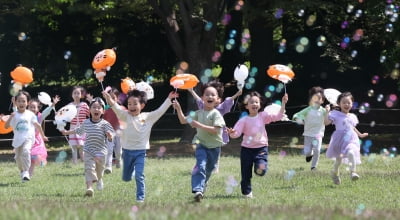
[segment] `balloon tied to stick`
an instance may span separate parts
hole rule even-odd
[[[285,91],[286,94],[286,84],[290,81],[292,80],[295,75],[295,73],[287,66],[279,64],[269,66],[267,72],[268,76],[269,76],[274,79],[281,81],[284,85]]]
[[[97,53],[94,58],[92,62],[92,66],[94,69],[94,73],[101,84],[103,91],[104,87],[102,83],[106,74],[106,72],[110,70],[111,66],[115,63],[116,59],[116,55],[114,47],[113,49],[105,49]]]

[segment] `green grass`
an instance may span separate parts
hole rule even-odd
[[[240,172],[239,157],[222,157],[220,163],[220,172],[212,175],[204,200],[200,203],[193,203],[190,184],[190,173],[195,161],[194,157],[167,157],[166,159],[148,158],[145,166],[146,184],[146,201],[142,204],[135,204],[135,182],[122,182],[121,177],[121,169],[114,169],[114,173],[104,176],[105,191],[96,191],[93,198],[84,197],[85,188],[83,164],[73,165],[68,161],[58,163],[50,161],[45,167],[38,167],[31,181],[26,183],[21,183],[15,162],[0,162],[0,219],[214,219],[356,219],[360,218],[375,219],[399,219],[400,157],[390,158],[377,155],[363,158],[363,163],[357,168],[361,177],[356,183],[351,181],[345,164],[341,167],[342,185],[334,185],[328,175],[333,163],[322,154],[318,172],[311,172],[302,155],[290,154],[283,157],[279,155],[279,150],[273,150],[269,157],[269,171],[265,177],[252,176],[254,199],[242,199],[239,186],[233,182],[240,183]]]

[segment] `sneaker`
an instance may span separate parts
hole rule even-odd
[[[104,171],[105,174],[111,174],[112,172],[112,168],[106,168]]]
[[[341,180],[339,175],[333,171],[331,171],[331,176],[334,184],[339,185],[341,184]]]
[[[201,192],[195,192],[195,194],[194,198],[195,202],[201,202],[201,201],[203,198],[203,193]]]
[[[120,160],[116,160],[116,168],[120,168],[121,167],[121,163]]]
[[[306,162],[310,162],[312,159],[313,155],[309,156],[306,156]]]
[[[31,180],[30,179],[29,172],[27,171],[22,171],[21,173],[21,177],[23,182]]]
[[[102,189],[103,191],[104,186],[103,181],[101,178],[100,181],[99,179],[96,186],[97,190],[101,191]]]
[[[243,195],[245,199],[246,198],[253,198],[253,196],[252,192],[248,193],[247,195]]]
[[[358,180],[360,177],[357,173],[353,172],[351,172],[351,180],[354,181]]]
[[[311,171],[317,171],[317,168],[315,167],[311,167]]]
[[[92,197],[94,193],[93,189],[91,188],[90,188],[86,190],[85,196],[90,197]]]
[[[137,203],[144,203],[144,200],[136,200]]]

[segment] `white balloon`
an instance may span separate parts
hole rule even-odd
[[[248,72],[249,73],[247,66],[246,68],[246,65],[240,64],[235,68],[234,72],[234,76],[235,80],[240,81],[245,81],[248,76]]]
[[[136,88],[137,90],[145,92],[147,95],[147,99],[149,100],[154,98],[154,91],[151,85],[147,83],[142,81],[143,82],[136,83]]]
[[[39,92],[38,97],[39,100],[42,104],[47,105],[52,105],[51,97],[45,92]]]
[[[56,112],[55,117],[54,124],[58,125],[57,126],[57,129],[61,131],[66,129],[64,129],[64,128],[67,122],[71,122],[74,117],[76,116],[77,112],[77,108],[75,105],[69,104],[60,109]]]
[[[337,104],[337,100],[338,96],[342,93],[341,92],[335,89],[331,88],[326,88],[328,89],[324,89],[324,94],[325,98],[329,101],[330,104],[336,105]]]

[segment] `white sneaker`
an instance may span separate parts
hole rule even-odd
[[[201,202],[201,201],[203,198],[203,193],[201,192],[196,192],[194,198],[195,201],[197,202]]]
[[[104,173],[107,174],[111,174],[112,172],[112,168],[111,167],[107,167],[106,169],[105,167]]]
[[[358,180],[360,177],[357,173],[353,172],[351,172],[351,180],[354,181]]]
[[[21,172],[21,177],[23,182],[31,180],[30,179],[29,172],[28,171],[25,171]]]
[[[103,191],[104,186],[103,181],[101,178],[100,181],[99,179],[96,186],[97,190],[101,191],[102,189]]]
[[[116,160],[116,168],[120,168],[121,166],[121,161],[120,160]]]
[[[90,188],[86,190],[85,196],[90,197],[92,197],[94,193],[93,189],[91,188]]]
[[[251,191],[249,194],[246,195],[242,195],[246,198],[253,198],[253,195]]]

